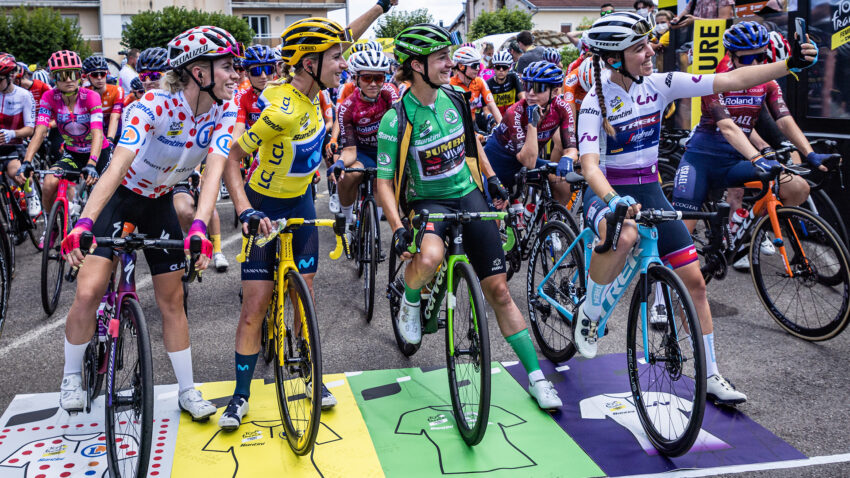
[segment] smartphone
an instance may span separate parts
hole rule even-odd
[[[798,17],[795,20],[795,35],[792,44],[793,55],[799,58],[801,55],[801,44],[807,41],[806,33],[807,29],[806,22],[804,18]]]

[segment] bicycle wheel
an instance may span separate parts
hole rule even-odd
[[[388,297],[390,308],[390,317],[394,335],[396,342],[398,348],[404,356],[409,357],[418,351],[421,343],[415,345],[406,343],[400,333],[398,326],[398,318],[402,301],[405,293],[404,278],[405,265],[402,263],[397,271],[397,261],[401,260],[392,250],[389,255],[389,274]]]
[[[310,453],[314,445],[320,423],[321,405],[322,369],[319,332],[313,303],[305,281],[297,271],[290,270],[286,275],[287,292],[281,299],[284,305],[275,316],[275,327],[274,334],[276,359],[274,365],[277,396],[280,414],[287,440],[294,453],[302,456]],[[308,383],[312,388],[312,394],[307,391]]]
[[[32,226],[27,232],[31,242],[36,249],[40,251],[42,248],[40,243],[46,226],[47,215],[44,213],[42,199],[42,193],[40,183],[34,177],[30,181],[30,185],[33,189],[34,197],[38,198],[39,204],[42,204],[42,208],[36,217],[29,216],[28,212],[23,213],[29,218],[29,220]]]
[[[662,453],[668,456],[679,456],[690,450],[701,429],[705,407],[706,377],[702,333],[694,305],[683,283],[673,271],[661,265],[653,265],[646,272],[646,282],[639,281],[632,297],[629,313],[627,336],[627,360],[632,400],[641,423],[651,443]],[[645,314],[640,313],[655,301],[655,292],[657,284],[661,286],[668,317],[667,326],[650,325]]]
[[[850,268],[848,251],[833,228],[817,216],[803,209],[795,207],[781,207],[776,210],[787,262],[781,253],[780,247],[771,255],[765,254],[760,246],[763,240],[774,242],[776,238],[768,216],[763,217],[755,226],[750,250],[751,274],[759,298],[773,319],[786,331],[802,339],[813,341],[825,340],[836,336],[847,326],[850,315]],[[786,267],[790,267],[793,274],[789,276]]]
[[[4,186],[0,188],[0,221],[3,225],[5,234],[8,239],[4,244],[4,249],[3,253],[6,255],[7,263],[7,267],[10,279],[14,277],[16,263],[16,259],[14,226],[10,217],[9,210],[9,199],[7,196],[8,186]]]
[[[86,413],[90,413],[92,403],[99,394],[102,386],[104,375],[99,372],[101,359],[105,357],[104,353],[105,345],[99,342],[95,339],[88,344],[84,354],[82,372],[82,388],[86,394],[85,407]]]
[[[543,354],[550,360],[556,363],[568,361],[577,352],[572,341],[571,319],[564,316],[548,302],[538,294],[538,288],[543,281],[576,238],[572,230],[560,221],[550,221],[542,229],[532,249],[527,272],[527,302],[532,331]],[[544,293],[564,307],[574,316],[577,312],[579,302],[585,291],[585,279],[583,249],[579,244],[570,252],[570,256],[564,259],[544,285]]]
[[[810,197],[816,210],[812,211],[832,227],[842,240],[846,246],[848,243],[848,232],[844,221],[834,202],[825,191],[821,189],[811,191]]]
[[[2,330],[6,320],[8,304],[10,285],[11,282],[5,254],[0,253],[0,335],[2,335]],[[8,242],[1,222],[0,225],[0,243],[6,244]]]
[[[543,219],[545,222],[541,223],[541,225],[555,220],[560,221],[568,227],[577,235],[580,231],[575,219],[565,207],[558,203],[553,202],[546,206],[546,213]]]
[[[108,465],[112,477],[117,478],[147,476],[151,445],[153,422],[153,385],[151,349],[147,326],[140,304],[134,299],[126,297],[121,306],[118,338],[108,340],[109,363],[106,374],[105,406],[106,414],[106,442]]]
[[[485,306],[480,284],[471,266],[464,262],[456,262],[454,266],[454,280],[451,288],[453,300],[446,300],[447,310],[450,302],[455,302],[454,312],[446,327],[446,352],[449,387],[453,410],[460,434],[467,445],[474,446],[481,441],[486,431],[489,416],[491,384],[491,371],[489,339]]]
[[[379,240],[377,210],[373,201],[365,200],[361,212],[360,234],[358,239],[359,255],[358,260],[362,269],[362,273],[365,316],[368,324],[373,319],[375,296],[375,280],[377,268],[378,242]]]
[[[56,310],[61,292],[65,267],[65,262],[61,254],[61,243],[66,229],[64,211],[64,202],[55,201],[47,222],[41,265],[41,293],[42,305],[45,312],[50,315]]]

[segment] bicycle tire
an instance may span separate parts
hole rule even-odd
[[[276,391],[281,419],[289,446],[295,454],[302,456],[310,453],[315,443],[320,423],[321,405],[322,368],[319,330],[313,303],[305,281],[297,271],[291,270],[286,273],[287,291],[279,300],[283,300],[283,306],[275,316],[275,326],[274,334],[276,359],[274,364]],[[298,325],[303,335],[303,328],[307,328],[307,340],[296,338],[296,310],[305,312]],[[299,304],[297,308],[293,305],[293,297],[297,298]],[[308,384],[312,385],[312,394],[307,393]]]
[[[65,266],[65,262],[61,254],[61,243],[66,229],[64,211],[64,202],[56,201],[53,206],[45,230],[45,243],[42,251],[41,272],[41,297],[43,309],[48,316],[53,314],[56,310],[61,293]],[[52,272],[50,266],[52,262],[58,264],[56,272]]]
[[[10,186],[6,185],[0,185],[0,221],[2,221],[8,241],[5,242],[5,247],[4,252],[7,258],[9,275],[10,278],[14,278],[16,266],[16,255],[14,227],[9,212],[9,198],[6,196]]]
[[[6,320],[11,282],[6,260],[5,254],[0,253],[0,289],[0,315],[0,336],[2,336],[2,331]],[[0,224],[0,240],[4,245],[7,241],[4,230],[1,222]]]
[[[410,344],[406,343],[402,336],[398,327],[398,319],[401,303],[403,299],[405,291],[403,279],[404,263],[399,271],[396,271],[396,262],[401,259],[392,251],[389,258],[389,273],[388,298],[390,306],[390,318],[397,347],[405,357],[409,357],[417,352],[421,344]]]
[[[787,277],[784,260],[778,247],[773,255],[762,254],[760,245],[763,240],[773,240],[774,236],[768,215],[761,218],[753,230],[753,238],[749,253],[751,276],[759,298],[771,317],[788,333],[807,341],[820,341],[833,338],[847,327],[850,314],[850,253],[833,228],[819,217],[804,209],[797,207],[779,207],[776,211],[790,265],[794,267],[795,277]],[[790,283],[793,287],[793,295],[787,290],[777,290],[771,278],[784,276],[794,282],[786,282],[779,289],[786,289]],[[803,299],[807,296],[811,297],[811,302],[805,305],[801,303],[792,304],[788,301],[797,297]],[[819,320],[827,305],[837,312],[824,320]]]
[[[681,279],[671,269],[655,263],[646,272],[646,283],[639,281],[633,294],[629,311],[627,338],[627,352],[628,372],[632,397],[639,419],[650,442],[663,454],[671,457],[680,456],[690,450],[698,436],[701,428],[705,409],[706,377],[706,367],[701,328],[694,304]],[[642,310],[647,310],[654,299],[656,284],[662,284],[666,310],[680,313],[668,313],[667,327],[649,324],[648,318],[641,315],[642,303],[647,304]],[[644,357],[644,341],[650,345],[648,362]],[[660,385],[660,390],[649,390],[650,386]],[[685,349],[691,350],[690,357],[685,356]]]
[[[105,345],[98,342],[96,338],[89,343],[85,351],[84,355],[82,371],[82,388],[86,394],[85,407],[86,413],[90,413],[92,403],[99,394],[103,384],[104,374],[99,373],[100,363],[100,358],[106,356],[100,353],[104,351]]]
[[[373,201],[367,199],[363,204],[361,211],[361,234],[359,238],[359,246],[362,252],[358,259],[363,266],[364,304],[366,322],[370,324],[374,314],[375,292],[375,287],[379,245],[379,234],[377,213],[377,209]]]
[[[261,355],[266,364],[270,363],[274,357],[274,346],[272,340],[272,334],[269,325],[269,310],[263,320],[261,327]]]
[[[820,189],[811,191],[810,196],[817,210],[813,211],[824,220],[827,224],[831,225],[846,246],[850,240],[845,223],[834,202],[824,190]]]
[[[555,220],[560,221],[569,227],[576,236],[581,231],[572,214],[562,205],[556,202],[552,202],[546,206],[545,222],[540,224],[542,225]]]
[[[106,414],[106,445],[109,470],[113,478],[145,477],[147,473],[150,456],[153,422],[153,378],[151,348],[147,326],[141,306],[134,298],[128,297],[123,300],[120,312],[117,341],[110,336],[108,343],[109,363],[106,374],[105,406]],[[125,437],[130,437],[139,445],[137,450],[132,450],[132,444],[124,443]],[[133,346],[137,348],[134,362],[132,356]]]
[[[538,296],[537,290],[538,286],[551,270],[554,265],[576,238],[572,230],[565,224],[560,221],[550,221],[543,227],[534,244],[528,263],[526,295],[531,328],[542,353],[554,363],[566,362],[575,355],[576,349],[572,339],[572,324],[546,301]],[[565,259],[561,266],[566,273],[564,277],[558,278],[559,270],[550,278],[550,282],[556,282],[548,290],[547,295],[566,307],[574,316],[577,312],[579,300],[585,289],[585,279],[583,248],[577,245],[571,252],[571,257]]]
[[[451,321],[446,325],[446,346],[447,372],[453,412],[460,433],[465,443],[470,446],[476,445],[483,439],[489,418],[491,387],[491,370],[488,326],[484,299],[480,284],[471,266],[465,262],[458,261],[454,265],[454,279],[448,300],[445,300],[447,319],[449,301],[454,302],[456,307]],[[471,359],[469,363],[459,363],[459,358],[467,355]],[[463,312],[463,303],[470,306],[469,312]],[[450,349],[450,343],[454,343],[454,355]],[[474,415],[474,423],[470,424]],[[463,287],[464,282],[469,285]],[[477,388],[467,394],[473,388]]]
[[[34,218],[27,213],[26,216],[29,217],[33,227],[29,228],[27,232],[31,242],[36,249],[36,250],[41,251],[40,242],[46,226],[46,216],[43,209],[43,202],[42,205],[42,211]],[[30,180],[30,184],[39,200],[41,203],[42,193],[40,183],[34,177]]]

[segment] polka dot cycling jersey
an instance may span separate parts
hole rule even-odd
[[[193,170],[211,153],[228,157],[237,114],[235,102],[231,100],[212,107],[209,111],[194,117],[183,92],[172,93],[162,90],[150,90],[140,99],[129,106],[124,118],[125,122],[118,145],[135,153],[135,158],[121,184],[138,194],[153,198],[166,194],[177,183],[187,179]]]
[[[563,147],[566,149],[575,147],[575,121],[572,111],[563,99],[553,94],[549,109],[545,116],[540,119],[537,130],[537,139],[539,148],[543,149],[556,133],[560,128]],[[528,125],[527,103],[525,99],[519,101],[509,108],[503,120],[495,130],[493,136],[498,144],[509,154],[515,155],[522,149],[526,141],[526,132]]]
[[[70,110],[65,104],[62,93],[58,89],[54,88],[42,96],[37,115],[36,125],[49,126],[50,120],[55,120],[62,136],[67,150],[77,153],[86,153],[91,152],[92,130],[103,130],[103,117],[101,99],[97,93],[86,88],[79,88],[76,101]],[[104,134],[102,147],[107,147],[108,143]]]
[[[654,166],[657,162],[663,112],[667,104],[676,99],[705,96],[713,93],[714,75],[693,75],[677,72],[657,73],[644,77],[642,84],[632,83],[628,92],[611,80],[608,74],[602,74],[601,85],[608,119],[616,132],[615,137],[608,136],[603,128],[598,99],[595,88],[587,94],[580,109],[578,124],[578,144],[580,155],[599,154],[601,168],[632,169]]]
[[[398,98],[395,86],[389,83],[384,83],[375,102],[368,102],[363,99],[359,90],[352,94],[338,108],[340,146],[344,148],[353,146],[358,148],[358,152],[364,152],[373,154],[377,153],[377,135],[381,120],[384,115]]]

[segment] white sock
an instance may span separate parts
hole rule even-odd
[[[581,308],[591,321],[597,322],[601,318],[602,312],[602,306],[604,295],[607,285],[601,285],[592,280],[588,273],[587,282],[587,289],[586,298]]]
[[[65,336],[64,341],[64,355],[65,359],[64,368],[64,376],[75,374],[80,375],[82,372],[82,363],[88,343],[77,345],[71,344]]]
[[[714,334],[703,334],[704,351],[706,362],[706,377],[718,374],[718,369],[716,359],[714,343]]]
[[[542,371],[543,370],[537,370],[528,374],[530,384],[531,383],[532,384],[538,381],[546,379],[545,378],[545,377]]]
[[[341,211],[344,215],[347,223],[352,223],[354,220],[353,209],[354,205],[352,204],[348,206],[341,206]]]
[[[383,215],[383,208],[381,207],[377,207],[377,217],[379,221]]]
[[[184,350],[176,352],[168,352],[175,375],[178,381],[178,389],[181,394],[184,390],[194,388],[191,347]]]

